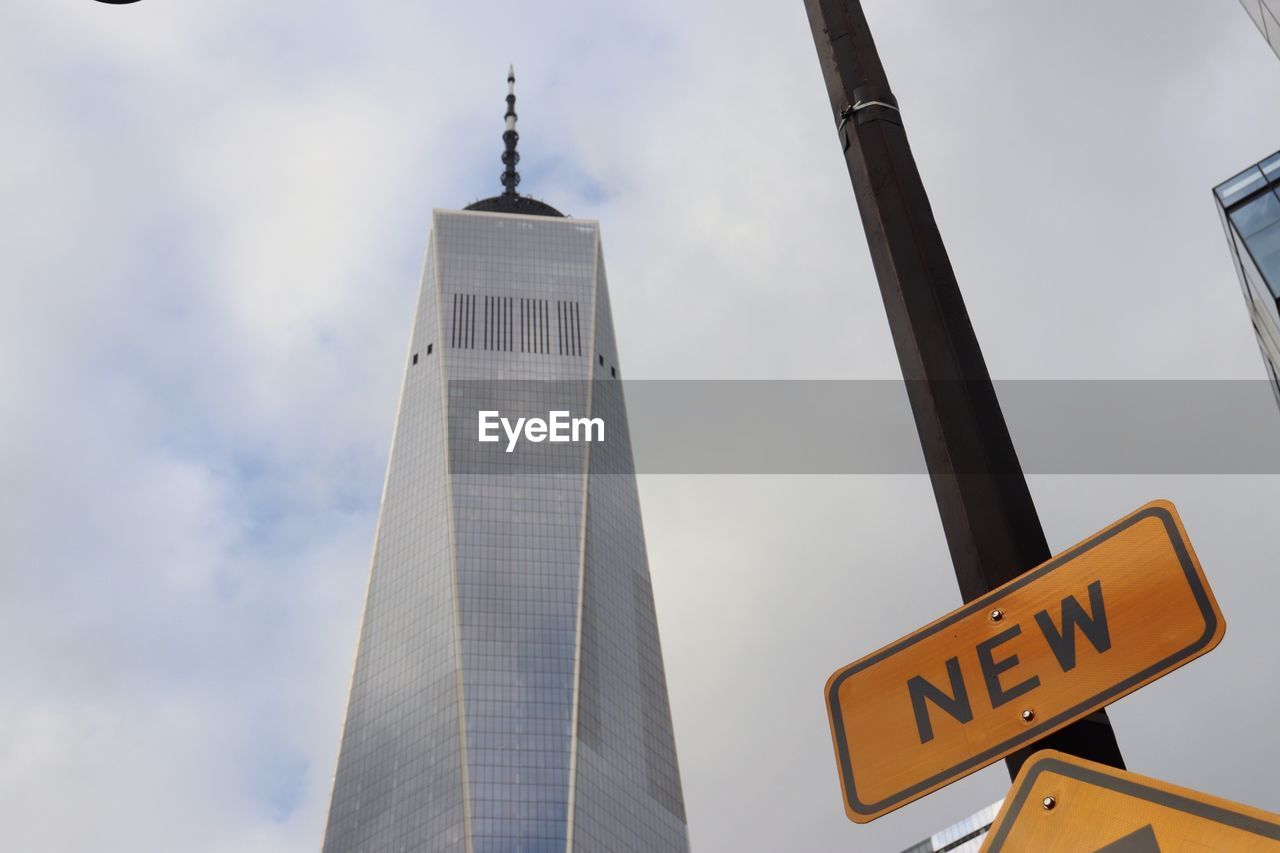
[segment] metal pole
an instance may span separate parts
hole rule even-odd
[[[898,110],[859,0],[804,0],[841,142],[962,597],[968,602],[1048,559],[1051,555],[917,167]],[[1046,737],[1005,759],[1013,776],[1033,750],[1051,748],[1123,769],[1123,759],[1104,710]]]

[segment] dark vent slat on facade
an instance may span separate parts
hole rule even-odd
[[[476,308],[474,295],[454,293],[453,298],[453,315],[451,327],[450,343],[453,348],[474,348],[476,343],[475,334],[475,318]],[[489,311],[490,305],[486,301],[485,312]]]
[[[520,352],[546,354],[551,352],[551,299],[485,295],[480,306],[476,294],[453,293],[453,312],[449,340],[452,347],[474,349],[477,345],[477,315],[482,328],[479,334],[480,344],[484,350],[514,352],[518,343]],[[556,351],[559,355],[580,357],[583,353],[581,307],[577,301],[556,300]]]
[[[557,315],[558,351],[559,355],[582,356],[580,306],[576,301],[557,301]]]

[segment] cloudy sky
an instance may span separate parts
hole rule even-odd
[[[7,850],[291,853],[319,848],[429,213],[497,192],[505,68],[517,65],[524,189],[572,214],[601,220],[620,347],[630,378],[895,378],[897,367],[801,2],[538,3],[334,2],[11,0],[0,7],[0,436],[0,820]],[[1210,194],[1210,187],[1280,147],[1280,64],[1234,0],[867,0],[869,13],[992,374],[1002,378],[1257,379],[1264,376]],[[896,850],[998,798],[1009,780],[993,767],[864,828],[843,814],[820,690],[829,673],[959,604],[928,480],[918,476],[652,476],[640,483],[692,838],[698,851]],[[1274,568],[1280,476],[1058,476],[1031,479],[1051,546],[1068,546],[1155,496],[1176,501],[1230,625],[1225,642],[1211,654],[1113,706],[1112,718],[1131,769],[1279,812],[1280,651],[1272,631],[1280,581]]]

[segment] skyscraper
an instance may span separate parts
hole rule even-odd
[[[1003,803],[1002,799],[917,843],[905,849],[901,853],[978,853]]]
[[[1240,0],[1242,4],[1263,36],[1280,58],[1280,0]]]
[[[383,495],[363,619],[323,851],[463,851],[467,853],[638,852],[686,851],[687,830],[597,222],[569,217],[515,190],[519,182],[513,70],[509,73],[502,194],[456,211],[435,210]],[[601,419],[606,441],[533,445],[508,454],[506,442],[479,442],[479,411],[521,414],[569,411]]]
[[[1243,290],[1247,308],[1276,399],[1280,402],[1280,286],[1280,153],[1276,153],[1221,184],[1214,191],[1234,264]]]

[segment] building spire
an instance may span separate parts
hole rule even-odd
[[[505,167],[500,179],[504,189],[502,194],[479,200],[467,205],[466,210],[475,211],[540,216],[563,217],[562,213],[544,202],[519,193],[517,188],[521,180],[516,168],[520,158],[516,149],[519,137],[516,127],[517,117],[515,106],[516,97],[514,91],[515,80],[514,67],[510,66],[508,73],[508,93],[506,97],[505,129],[503,134],[504,150],[501,159]]]
[[[516,189],[520,182],[520,177],[515,168],[520,159],[516,148],[519,137],[516,127],[517,115],[515,108],[516,97],[514,92],[515,78],[513,65],[510,65],[508,76],[508,93],[506,97],[507,109],[505,116],[506,127],[503,136],[505,149],[501,159],[506,167],[500,179],[504,189],[504,196],[518,196]]]

